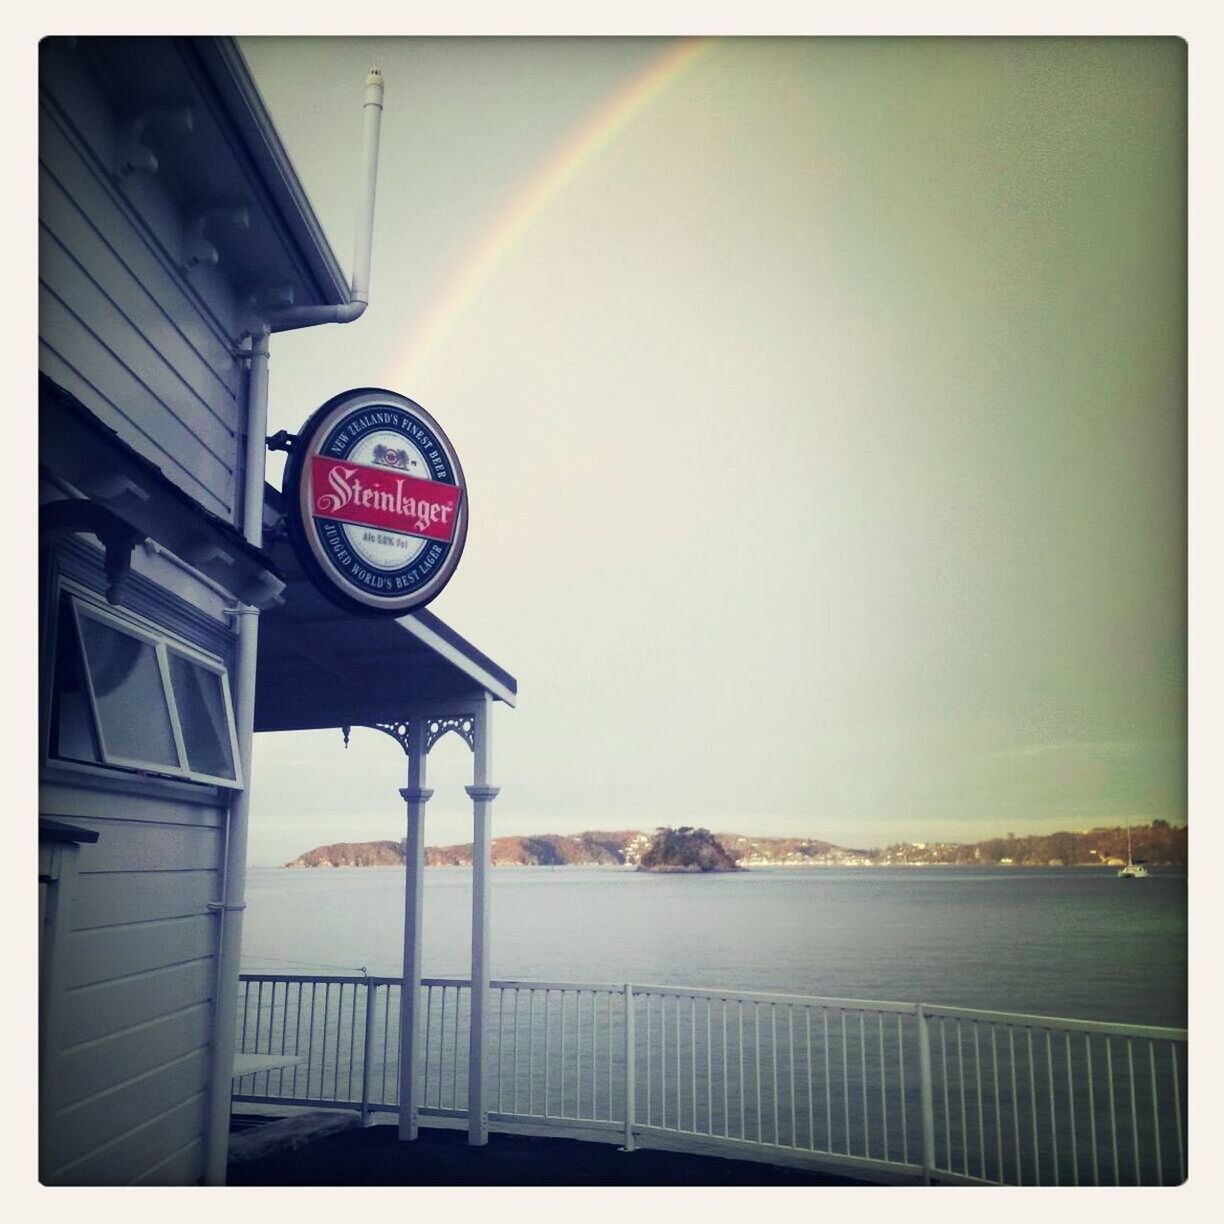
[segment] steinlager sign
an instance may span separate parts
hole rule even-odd
[[[286,470],[285,492],[294,548],[308,576],[329,598],[351,611],[398,616],[426,604],[440,592],[456,568],[464,546],[467,526],[466,488],[458,458],[438,423],[414,401],[387,389],[365,388],[345,392],[329,400],[308,419],[293,445]]]

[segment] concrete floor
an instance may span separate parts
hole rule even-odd
[[[493,1134],[485,1147],[469,1147],[465,1131],[423,1128],[415,1143],[399,1143],[394,1125],[377,1125],[322,1135],[290,1150],[278,1150],[230,1165],[226,1181],[233,1186],[725,1186],[815,1186],[868,1184],[854,1179],[746,1161],[649,1150],[625,1152],[610,1144],[563,1139]]]

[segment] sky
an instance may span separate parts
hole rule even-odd
[[[518,678],[519,707],[496,709],[494,835],[697,824],[726,832],[815,837],[853,847],[1185,819],[1186,573],[1185,44],[1173,39],[599,38],[261,38],[239,42],[339,260],[351,269],[365,71],[377,63],[386,81],[370,308],[359,322],[273,336],[269,428],[296,430],[320,403],[350,386],[383,385],[414,398],[444,426],[464,465],[472,511],[464,558],[431,610]],[[277,864],[322,843],[403,836],[404,755],[387,736],[356,728],[346,751],[338,731],[256,736],[250,862]],[[453,735],[431,753],[427,843],[470,841],[470,754]]]

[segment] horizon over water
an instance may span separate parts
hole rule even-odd
[[[954,1005],[972,1008],[1176,1027],[1187,1025],[1187,879],[1185,869],[1155,869],[1147,880],[1129,882],[1102,868],[759,868],[738,874],[656,875],[613,868],[499,869],[492,876],[491,969],[493,978],[613,984],[634,983]],[[252,866],[249,872],[242,966],[244,972],[400,974],[405,874],[396,868],[287,869]],[[466,978],[470,952],[470,868],[428,868],[424,891],[424,975]]]

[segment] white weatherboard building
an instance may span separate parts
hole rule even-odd
[[[236,44],[226,38],[47,38],[40,47],[40,577],[40,1180],[51,1185],[223,1182],[232,1078],[252,731],[370,724],[389,732],[408,753],[409,877],[405,978],[419,977],[419,910],[425,754],[438,735],[454,729],[473,747],[475,835],[487,861],[490,811],[489,726],[492,702],[515,703],[516,681],[428,612],[363,622],[333,606],[306,581],[283,537],[278,494],[264,485],[268,340],[279,329],[353,321],[365,307],[382,81],[371,73],[363,100],[368,189],[360,215],[357,265],[350,285],[328,246]],[[483,862],[474,881],[473,991],[486,982],[487,880]],[[473,1141],[483,1138],[483,1103],[475,1096]]]

